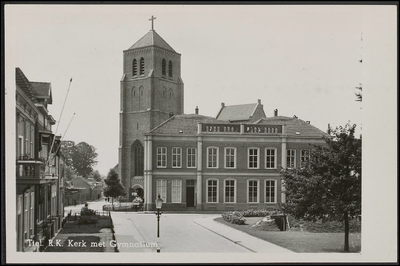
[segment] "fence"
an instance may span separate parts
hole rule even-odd
[[[114,204],[114,206],[111,204],[109,204],[103,205],[103,211],[134,211],[143,210],[143,206],[142,204],[132,203],[133,202],[125,203],[120,203],[122,202]]]

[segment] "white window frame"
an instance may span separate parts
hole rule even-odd
[[[207,179],[206,182],[206,203],[219,203],[219,180],[214,178],[210,178],[212,179]],[[214,202],[209,201],[209,184],[208,182],[211,181],[216,181],[216,201]]]
[[[172,150],[172,168],[182,168],[182,148],[178,147],[174,147],[170,150]]]
[[[182,203],[182,180],[180,179],[172,179],[171,184],[171,203]]]
[[[248,169],[259,169],[260,167],[259,160],[260,162],[260,149],[255,147],[249,147],[247,151],[247,165]],[[256,150],[257,152],[257,167],[250,167],[250,156],[254,156],[255,155],[250,155],[250,150]]]
[[[165,179],[157,179],[156,182],[156,198],[157,200],[159,194],[160,196],[160,197],[163,201],[165,204],[167,201],[167,180]]]
[[[300,167],[304,167],[304,163],[306,162],[305,158],[307,158],[307,160],[310,160],[310,155],[311,151],[308,149],[302,149],[300,152]]]
[[[167,148],[165,147],[157,147],[157,168],[166,168],[167,166]],[[160,156],[162,157],[159,157]]]
[[[211,146],[213,147],[207,147],[207,168],[211,168],[215,169],[219,168],[219,148],[217,147]],[[210,164],[209,158],[210,160],[210,150],[214,150],[214,149],[216,150],[216,154],[214,155],[213,153],[213,158],[215,155],[216,159],[216,165],[215,167],[213,166],[210,167],[209,162]]]
[[[22,135],[19,135],[18,138],[19,147],[17,148],[19,148],[18,153],[19,151],[18,157],[23,155],[24,153],[23,154],[24,147],[24,143],[23,139],[24,139]]]
[[[237,153],[236,151],[236,147],[225,147],[224,152],[224,168],[229,169],[236,169],[236,157],[237,159],[236,155]],[[228,157],[227,150],[233,150],[233,161],[234,166],[233,167],[227,166]],[[228,155],[231,156],[232,156],[232,155]]]
[[[196,168],[197,164],[197,148],[193,148],[193,147],[191,148],[187,148],[187,168]],[[191,160],[189,159],[192,155],[193,156],[193,160],[194,166],[189,166],[189,162],[191,162]],[[194,153],[190,153],[189,155],[189,152],[190,150],[194,151]]]
[[[236,185],[237,183],[235,179],[231,178],[226,178],[228,179],[224,179],[224,203],[236,203],[237,189],[237,185]],[[233,197],[233,201],[226,201],[226,190],[227,186],[226,185],[226,181],[231,181],[235,182],[233,184],[234,189],[233,192],[234,196]]]
[[[264,202],[267,203],[273,204],[277,203],[277,180],[275,179],[266,179],[264,182]],[[266,190],[267,186],[267,182],[270,182],[268,181],[274,182],[274,197],[273,201],[269,202],[267,200],[267,192]]]
[[[32,192],[30,194],[30,215],[29,213],[30,219],[30,235],[33,235],[34,233],[34,227],[33,229],[34,221],[34,200],[35,194],[36,193]]]
[[[296,150],[294,149],[287,149],[286,152],[286,157],[287,163],[286,167],[289,169],[296,168]],[[293,167],[291,166],[291,162],[292,162],[291,158],[293,158]],[[288,154],[289,152],[290,150],[290,155]]]
[[[265,148],[265,169],[277,169],[277,148],[267,147],[269,148]],[[274,162],[274,167],[268,167],[267,164],[267,158],[271,157],[271,155],[267,155],[267,151],[270,150],[274,151],[274,157],[273,164]]]
[[[246,198],[247,203],[259,203],[260,201],[260,180],[256,179],[250,179],[248,180],[247,181],[247,200]],[[249,200],[250,192],[249,194],[250,182],[252,181],[256,181],[257,183],[257,200],[256,202],[252,202]]]

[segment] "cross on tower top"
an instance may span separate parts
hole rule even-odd
[[[152,17],[148,20],[151,20],[151,30],[154,30],[154,20],[157,18],[152,15]]]

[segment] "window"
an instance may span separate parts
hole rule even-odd
[[[224,199],[226,203],[235,203],[235,180],[227,179],[229,180],[225,180],[225,195]]]
[[[31,192],[30,197],[30,235],[33,235],[34,233],[34,227],[33,229],[34,221],[34,196],[35,196],[34,192]]]
[[[19,136],[18,139],[18,157],[22,156],[23,154],[23,136]]]
[[[166,168],[167,154],[167,148],[163,147],[158,147],[157,150],[157,167],[160,168]]]
[[[169,77],[172,77],[173,75],[173,70],[172,61],[169,61],[168,72],[169,70]]]
[[[207,203],[217,203],[218,201],[218,180],[211,179],[213,180],[207,180]]]
[[[134,175],[137,176],[143,176],[144,174],[144,152],[143,145],[139,142],[137,142],[134,147],[133,149],[134,151]]]
[[[140,60],[140,75],[144,75],[144,68],[145,66],[144,62],[144,58],[142,57]]]
[[[176,180],[172,180],[172,197],[171,202],[174,203],[181,203],[181,196],[182,184],[182,180],[174,179]]]
[[[156,184],[156,197],[157,199],[159,194],[160,196],[160,197],[164,202],[165,203],[167,199],[167,180],[163,179],[157,179]]]
[[[187,167],[190,168],[195,168],[196,166],[196,155],[197,149],[195,148],[188,148],[187,151]]]
[[[259,158],[258,153],[259,155],[259,149],[257,148],[249,148],[248,151],[248,168],[251,169],[258,169],[259,167]]]
[[[166,74],[166,61],[164,58],[162,61],[162,75],[165,76]]]
[[[248,183],[248,203],[257,203],[259,202],[258,193],[258,180],[249,180]]]
[[[276,180],[266,180],[265,190],[265,202],[268,203],[276,203],[276,184],[275,186]]]
[[[132,76],[137,76],[137,60],[135,59],[133,59],[132,66]]]
[[[235,161],[236,163],[236,148],[225,148],[225,168],[235,168],[236,166]]]
[[[287,168],[295,168],[296,166],[295,162],[296,156],[296,151],[292,149],[288,149],[287,152]]]
[[[265,168],[268,169],[275,169],[276,167],[276,149],[274,148],[267,148],[265,151]]]
[[[181,168],[182,166],[181,162],[182,160],[182,152],[181,148],[172,148],[172,168]]]
[[[28,209],[29,207],[29,199],[28,194],[25,194],[24,201],[24,218],[23,216],[24,222],[24,231],[23,229],[25,239],[29,238],[28,237],[29,223]]]
[[[214,147],[208,147],[207,150],[207,167],[210,168],[218,168],[218,148]]]
[[[300,160],[301,167],[304,167],[305,163],[310,159],[310,150],[301,150],[301,162]]]

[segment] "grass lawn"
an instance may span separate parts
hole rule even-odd
[[[224,221],[222,217],[214,219],[214,220],[236,229],[247,233],[251,235],[296,252],[303,253],[335,252],[343,252],[344,244],[344,233],[313,233],[302,231],[266,231],[250,227],[256,222],[262,218],[258,217],[246,217],[246,225],[240,225],[234,224]],[[361,233],[350,233],[349,240],[350,252],[356,253],[361,251]]]
[[[48,246],[45,250],[45,252],[109,252],[106,247],[112,238],[112,234],[106,229],[111,229],[112,224],[108,217],[101,217],[96,224],[79,225],[77,221],[73,221],[67,222],[62,230],[57,235],[53,242],[54,246]],[[59,240],[60,246],[55,246],[56,240]],[[106,243],[100,245],[97,243]]]

